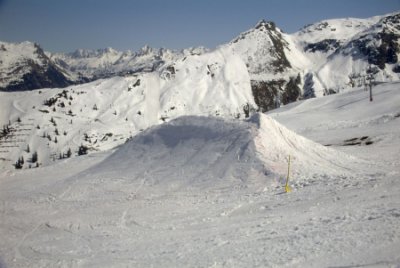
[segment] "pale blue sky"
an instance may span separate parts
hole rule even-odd
[[[0,41],[17,42],[27,40],[37,42],[46,50],[54,52],[68,52],[80,48],[99,48],[112,47],[119,50],[124,50],[128,49],[137,50],[145,44],[155,47],[164,47],[176,49],[202,45],[211,48],[229,41],[242,32],[251,28],[261,19],[273,21],[285,32],[295,32],[304,25],[325,19],[334,18],[353,17],[364,18],[393,12],[400,11],[400,0],[205,0],[201,1],[181,0],[70,0],[0,0]]]

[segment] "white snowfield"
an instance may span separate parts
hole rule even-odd
[[[0,176],[0,267],[7,267],[400,267],[400,161],[400,88],[398,83],[388,83],[374,87],[374,102],[369,102],[368,93],[360,90],[295,103],[273,111],[269,115],[254,114],[247,120],[238,120],[208,116],[185,116],[145,130],[114,150],[68,159],[39,169],[3,170]],[[289,182],[292,192],[284,193],[288,155],[292,162]]]

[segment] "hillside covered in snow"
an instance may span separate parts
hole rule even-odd
[[[211,116],[185,116],[148,128],[114,149],[59,161],[45,167],[19,170],[2,170],[0,174],[0,237],[0,264],[7,267],[46,267],[50,266],[87,267],[140,267],[144,266],[165,267],[349,267],[353,266],[394,267],[400,263],[398,252],[400,244],[399,175],[400,131],[399,127],[400,97],[398,83],[385,83],[374,88],[374,101],[370,103],[368,94],[363,89],[297,102],[272,111],[267,115],[257,113],[244,120]],[[289,155],[291,159],[289,178],[290,193],[285,192]],[[57,126],[62,126],[62,118],[56,118]],[[107,117],[112,115],[104,115],[100,124],[104,124]]]
[[[29,42],[14,44],[0,41],[0,268],[11,267],[396,267],[400,265],[400,181],[400,103],[399,58],[400,14],[394,13],[365,19],[342,19],[328,20],[309,25],[294,34],[286,34],[272,22],[261,20],[251,29],[212,50],[199,47],[178,51],[145,47],[138,52],[129,51],[121,52],[111,48],[95,50],[78,50],[72,53],[47,53],[37,44]],[[365,87],[370,81],[373,101]]]
[[[188,56],[163,69],[158,73],[144,73],[126,77],[116,77],[61,89],[45,89],[21,92],[0,92],[0,123],[3,127],[0,137],[1,151],[0,149],[1,168],[13,167],[16,161],[22,157],[26,159],[32,158],[32,153],[37,152],[40,158],[39,165],[46,165],[65,157],[75,156],[79,149],[85,147],[85,153],[107,150],[123,143],[129,138],[150,127],[183,115],[218,116],[232,118],[245,118],[257,107],[252,96],[250,81],[246,67],[239,57],[219,50],[206,54]],[[22,168],[26,168],[37,164],[26,161]]]

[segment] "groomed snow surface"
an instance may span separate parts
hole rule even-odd
[[[0,176],[0,267],[399,267],[400,263],[400,163],[398,159],[400,152],[400,83],[378,85],[374,89],[374,102],[369,102],[368,93],[360,90],[295,103],[273,111],[269,115],[255,114],[247,120],[226,119],[214,117],[186,116],[149,128],[113,150],[72,158],[39,169],[5,170]],[[283,192],[289,154],[291,158],[290,194]]]

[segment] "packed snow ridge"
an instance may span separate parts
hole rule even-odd
[[[130,175],[131,182],[149,189],[154,192],[154,188],[164,189],[163,193],[183,188],[195,188],[204,190],[243,187],[259,191],[268,185],[276,185],[285,175],[289,155],[294,163],[291,171],[298,181],[317,175],[324,174],[328,176],[349,174],[351,164],[353,174],[357,169],[357,165],[364,162],[355,158],[313,142],[294,133],[264,114],[255,114],[249,120],[241,121],[210,117],[184,116],[164,124],[149,129],[139,134],[117,149],[110,157],[78,177],[117,177],[121,170]]]

